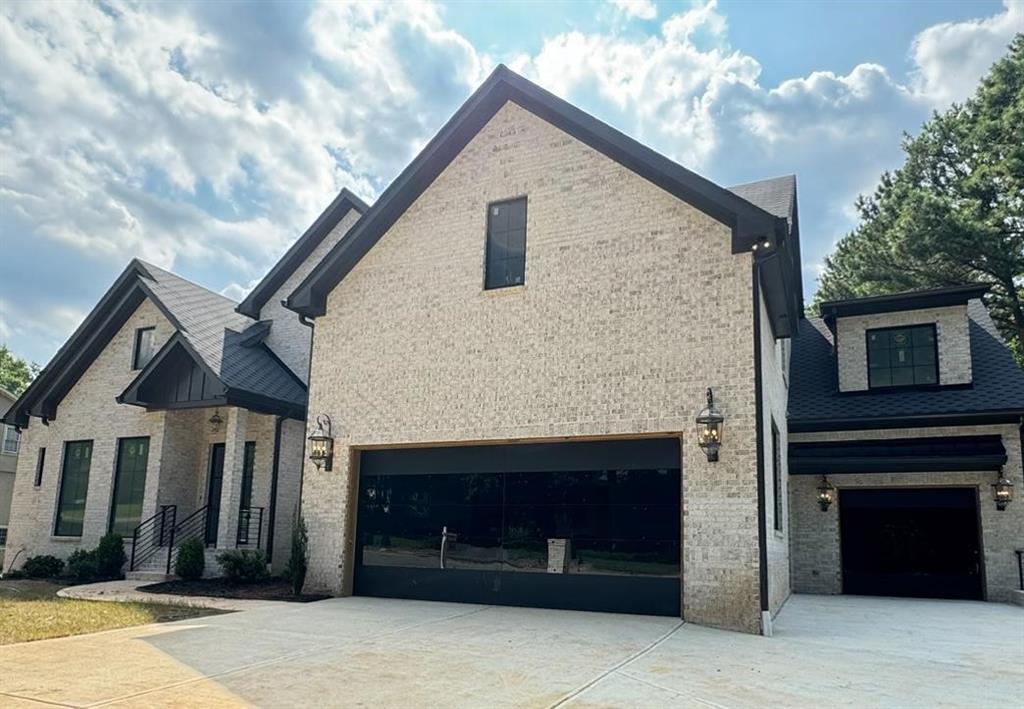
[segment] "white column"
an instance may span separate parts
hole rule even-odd
[[[226,423],[225,454],[217,540],[217,549],[230,549],[236,546],[242,485],[244,457],[248,412],[244,409],[233,407],[228,410]]]

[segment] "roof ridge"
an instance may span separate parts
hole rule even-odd
[[[788,179],[795,181],[797,177],[795,173],[788,173],[780,175],[726,186],[726,189],[731,190],[735,188],[745,187],[763,183]]]
[[[170,270],[155,265],[137,257],[132,260],[136,261],[148,270],[154,270],[170,276],[189,285],[207,292],[224,300],[233,305],[237,305],[238,302],[227,296]]]

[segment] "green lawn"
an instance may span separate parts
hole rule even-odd
[[[151,623],[185,619],[218,613],[212,610],[160,604],[151,604],[87,601],[59,598],[55,593],[64,586],[46,581],[26,580],[0,580],[0,645],[87,633]]]

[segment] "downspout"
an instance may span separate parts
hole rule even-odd
[[[309,408],[309,390],[311,385],[311,381],[313,350],[313,342],[315,330],[315,322],[302,314],[298,314],[298,319],[300,323],[310,329],[309,351],[307,365],[307,390],[306,413],[306,420],[308,421],[310,415]],[[298,504],[298,512],[301,516],[302,497],[304,482],[304,474],[306,454],[306,437],[304,428],[303,435],[303,441],[302,456],[300,464],[300,474]]]
[[[275,418],[275,426],[272,471],[268,517],[268,522],[266,555],[268,563],[272,562],[273,556],[277,498],[280,458],[280,449],[282,425],[287,416],[279,415]]]
[[[759,265],[756,252],[752,255],[752,274],[754,349],[755,420],[756,442],[758,538],[759,564],[759,587],[762,635],[771,636],[772,632],[768,583],[768,567],[765,486],[765,478],[762,373],[761,342],[760,283]]]

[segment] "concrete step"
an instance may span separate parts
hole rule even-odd
[[[157,571],[136,570],[127,572],[125,575],[126,580],[143,581],[152,583],[156,583],[171,580],[175,578],[173,575],[168,575],[163,570]]]

